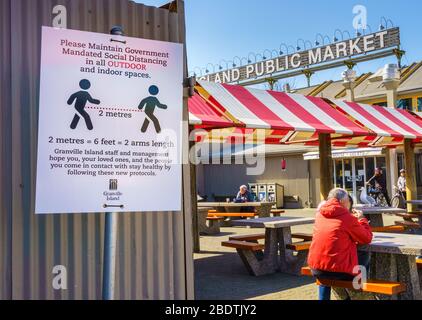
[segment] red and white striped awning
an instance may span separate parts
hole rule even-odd
[[[262,90],[235,85],[231,85],[199,81],[200,87],[198,91],[208,102],[217,108],[230,119],[234,119],[237,125],[246,129],[237,128],[231,132],[218,132],[219,135],[223,134],[224,138],[228,139],[234,136],[238,136],[247,134],[252,135],[253,131],[247,129],[261,129],[266,130],[265,143],[290,143],[300,141],[310,140],[317,142],[319,133],[327,133],[337,138],[356,136],[365,136],[372,135],[369,131],[355,123],[342,113],[335,109],[324,99],[316,97],[307,97],[302,95]]]
[[[367,135],[368,131],[360,127],[330,106],[331,105],[319,97],[307,97],[302,95],[279,92],[261,90],[239,86],[200,81],[199,83],[205,91],[209,93],[210,99],[241,122],[248,128],[262,129],[283,130],[302,132],[309,132],[328,133],[346,135]]]
[[[362,104],[335,100],[334,103],[341,111],[350,116],[381,138],[377,143],[380,143],[386,137],[393,138],[389,140],[397,142],[401,141],[405,138],[409,139],[418,140],[422,139],[422,121],[407,111],[403,110]]]
[[[206,101],[203,108],[212,108],[214,114],[213,119],[225,119],[225,129],[217,130],[210,130],[209,134],[201,137],[201,141],[232,141],[233,138],[270,144],[281,144],[302,143],[306,145],[318,145],[318,135],[323,133],[331,135],[334,146],[356,146],[361,147],[381,145],[394,146],[402,143],[404,138],[412,139],[415,143],[422,141],[422,121],[416,116],[404,110],[392,109],[381,107],[314,97],[248,88],[241,86],[200,81],[196,91]],[[212,115],[206,115],[208,121]]]
[[[198,127],[202,127],[206,128],[211,127],[231,127],[234,125],[233,122],[228,119],[220,113],[205,101],[202,97],[196,94],[188,100],[189,116],[189,124],[194,125]]]

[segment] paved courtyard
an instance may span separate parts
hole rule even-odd
[[[259,229],[237,228],[221,228],[221,234],[214,236],[201,236],[201,253],[195,255],[195,279],[196,299],[205,300],[257,300],[261,299],[270,300],[317,300],[317,287],[312,278],[296,276],[279,273],[261,277],[254,277],[249,275],[246,270],[236,251],[233,249],[222,247],[221,242],[227,240],[229,236],[235,235],[259,233]],[[312,217],[316,214],[314,209],[304,209],[302,210],[286,210],[284,216],[301,217]],[[305,225],[291,228],[293,232],[301,232],[312,233],[313,225]],[[384,224],[389,225],[400,219],[396,217],[384,216]]]

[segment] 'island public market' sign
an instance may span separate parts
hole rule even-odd
[[[291,70],[297,69],[341,59],[349,58],[382,50],[400,45],[400,32],[399,28],[393,28],[385,30],[351,39],[342,41],[312,49],[259,62],[207,75],[199,78],[201,80],[222,83],[233,83],[275,74]]]

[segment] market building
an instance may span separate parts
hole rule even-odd
[[[319,167],[318,148],[308,146],[288,145],[267,145],[265,149],[258,149],[257,153],[265,157],[265,170],[262,174],[255,176],[246,174],[247,164],[234,164],[234,158],[249,151],[233,151],[233,147],[228,147],[219,152],[211,154],[211,158],[217,163],[219,159],[227,164],[202,164],[197,167],[197,179],[198,193],[208,198],[221,200],[233,197],[239,185],[246,184],[278,184],[284,186],[284,208],[316,207],[320,201],[319,182],[320,178]],[[334,184],[338,187],[342,187],[348,190],[357,200],[361,189],[372,176],[376,167],[382,168],[387,178],[387,185],[391,196],[400,169],[404,168],[404,155],[402,146],[392,149],[390,144],[375,148],[335,148],[333,152]],[[400,79],[396,94],[396,107],[418,113],[422,112],[422,62],[417,62],[404,67],[400,71]],[[383,82],[384,68],[360,75],[356,78],[353,90],[353,100],[359,103],[383,106],[387,106],[388,92]],[[313,86],[290,91],[301,95],[338,100],[351,100],[350,94],[344,84],[344,80],[334,81],[330,80]],[[415,148],[415,157],[417,178],[418,195],[422,194],[422,148]],[[286,163],[283,170],[281,162]]]

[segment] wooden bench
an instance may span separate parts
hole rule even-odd
[[[415,222],[403,221],[396,221],[395,224],[399,226],[402,226],[408,229],[419,229],[420,227],[420,225],[419,224]]]
[[[401,233],[406,231],[407,230],[404,226],[394,225],[390,225],[392,226],[376,227],[372,227],[372,232],[393,233]]]
[[[208,216],[211,217],[220,217],[224,218],[235,217],[245,217],[243,218],[253,217],[257,216],[257,213],[241,213],[239,212],[235,213],[231,213],[220,212],[216,213],[209,213]]]
[[[294,233],[290,235],[292,236],[291,237],[296,239],[300,239],[304,241],[312,241],[313,237],[313,235],[312,234],[300,233]]]
[[[310,248],[312,242],[310,241],[304,241],[302,242],[298,242],[290,244],[287,244],[286,247],[287,249],[292,250],[297,252],[304,251],[308,251]]]
[[[230,240],[228,241],[226,241],[222,242],[222,246],[225,247],[233,248],[237,249],[255,251],[261,251],[264,249],[264,245],[256,243],[244,241]]]
[[[362,289],[356,290],[353,286],[353,281],[329,280],[322,279],[318,279],[316,282],[317,285],[321,285],[330,287],[347,289],[357,291],[369,293],[381,294],[390,296],[402,293],[402,292],[406,291],[406,285],[402,283],[398,282],[394,282],[381,280],[367,280],[367,282],[362,284]],[[302,275],[307,276],[313,276],[310,267],[303,267],[301,273]]]
[[[280,217],[281,215],[281,214],[285,213],[285,210],[276,209],[272,209],[271,212],[272,213],[274,217]]]
[[[245,235],[233,236],[229,237],[229,240],[240,241],[256,241],[265,239],[265,234],[253,234],[251,235]]]
[[[208,221],[220,221],[225,219],[221,217],[214,217],[210,216],[205,219]]]
[[[419,215],[414,213],[396,213],[395,215],[399,217],[401,217],[405,219],[415,219],[419,218]]]

